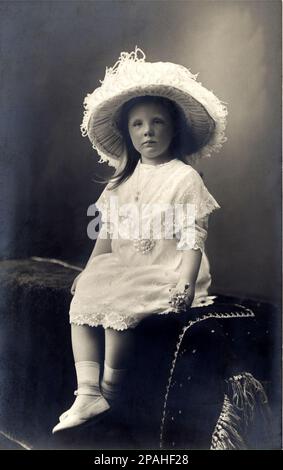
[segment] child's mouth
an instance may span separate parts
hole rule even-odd
[[[146,146],[152,146],[156,144],[156,142],[154,141],[149,141],[145,142],[141,145]]]

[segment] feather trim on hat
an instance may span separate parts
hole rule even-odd
[[[137,45],[131,53],[122,52],[118,60],[113,67],[107,68],[104,79],[100,81],[101,85],[84,98],[84,115],[81,130],[83,136],[88,136],[100,157],[99,163],[106,162],[117,169],[120,165],[120,157],[125,151],[122,137],[115,124],[119,111],[124,103],[133,97],[147,95],[162,96],[172,100],[182,108],[190,127],[196,138],[200,140],[200,148],[194,153],[187,156],[185,160],[190,164],[200,158],[210,157],[213,152],[218,152],[227,139],[225,135],[226,119],[228,112],[224,102],[220,101],[213,92],[204,87],[197,79],[198,74],[193,74],[184,66],[168,62],[145,62],[145,54]]]

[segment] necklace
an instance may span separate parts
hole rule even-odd
[[[147,187],[153,178],[157,169],[171,164],[177,160],[175,157],[167,162],[161,164],[153,165],[141,163],[140,159],[138,163],[138,164],[136,180],[136,185],[135,194],[134,198],[135,202],[139,202],[140,198],[142,194],[140,187],[140,175],[141,165],[145,168],[150,171],[151,169],[152,173],[152,176],[147,183]],[[143,187],[143,191],[144,193],[144,189]]]
[[[150,252],[154,247],[156,243],[154,239],[151,237],[148,239],[143,239],[140,237],[138,238],[133,240],[133,246],[136,251],[141,253],[142,254],[146,254]],[[142,193],[140,186],[141,179],[140,174],[140,166],[141,164],[139,160],[137,171],[136,182],[136,186],[134,198],[135,202],[140,208],[141,201],[140,201]],[[154,169],[152,169],[152,174],[147,183],[146,188],[150,185],[149,184],[152,180],[155,174]],[[143,193],[145,192],[145,188],[143,188]]]
[[[141,188],[141,163],[139,162],[137,170],[136,179],[136,183],[135,194],[134,198],[135,202],[140,202],[141,197],[142,193]],[[153,174],[147,183],[146,187],[149,186],[150,181],[153,179],[154,173]],[[143,187],[143,193],[145,192]],[[152,171],[154,171],[153,169]]]

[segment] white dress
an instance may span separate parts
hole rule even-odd
[[[108,184],[95,204],[101,214],[102,227],[100,234],[110,232],[112,252],[95,256],[83,271],[77,282],[75,293],[70,305],[70,322],[79,325],[101,326],[118,330],[133,328],[143,319],[154,314],[164,314],[175,311],[169,305],[169,289],[175,287],[179,279],[183,250],[190,248],[202,250],[202,259],[196,283],[195,296],[192,307],[212,304],[214,297],[207,294],[211,283],[210,267],[204,248],[207,235],[208,215],[220,206],[206,188],[198,172],[189,165],[177,159],[173,159],[165,164],[152,165],[139,162],[130,178],[113,190],[108,190]],[[174,227],[173,234],[170,238],[164,228],[168,225],[168,218],[161,218],[162,236],[153,238],[147,245],[134,241],[139,238],[129,230],[134,214],[126,208],[136,206],[135,195],[138,189],[141,193],[138,209],[141,221],[150,220],[151,225],[164,211],[164,207],[171,207],[177,204],[195,208],[195,218],[194,231],[192,232],[192,219],[185,215],[180,217]],[[118,215],[109,210],[111,198],[124,208]],[[142,204],[148,204],[155,208],[152,212],[142,212]]]

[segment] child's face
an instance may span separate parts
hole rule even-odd
[[[134,147],[146,160],[174,158],[169,153],[169,147],[174,135],[174,128],[171,116],[169,112],[162,104],[156,103],[139,103],[130,110],[128,118],[128,129]]]

